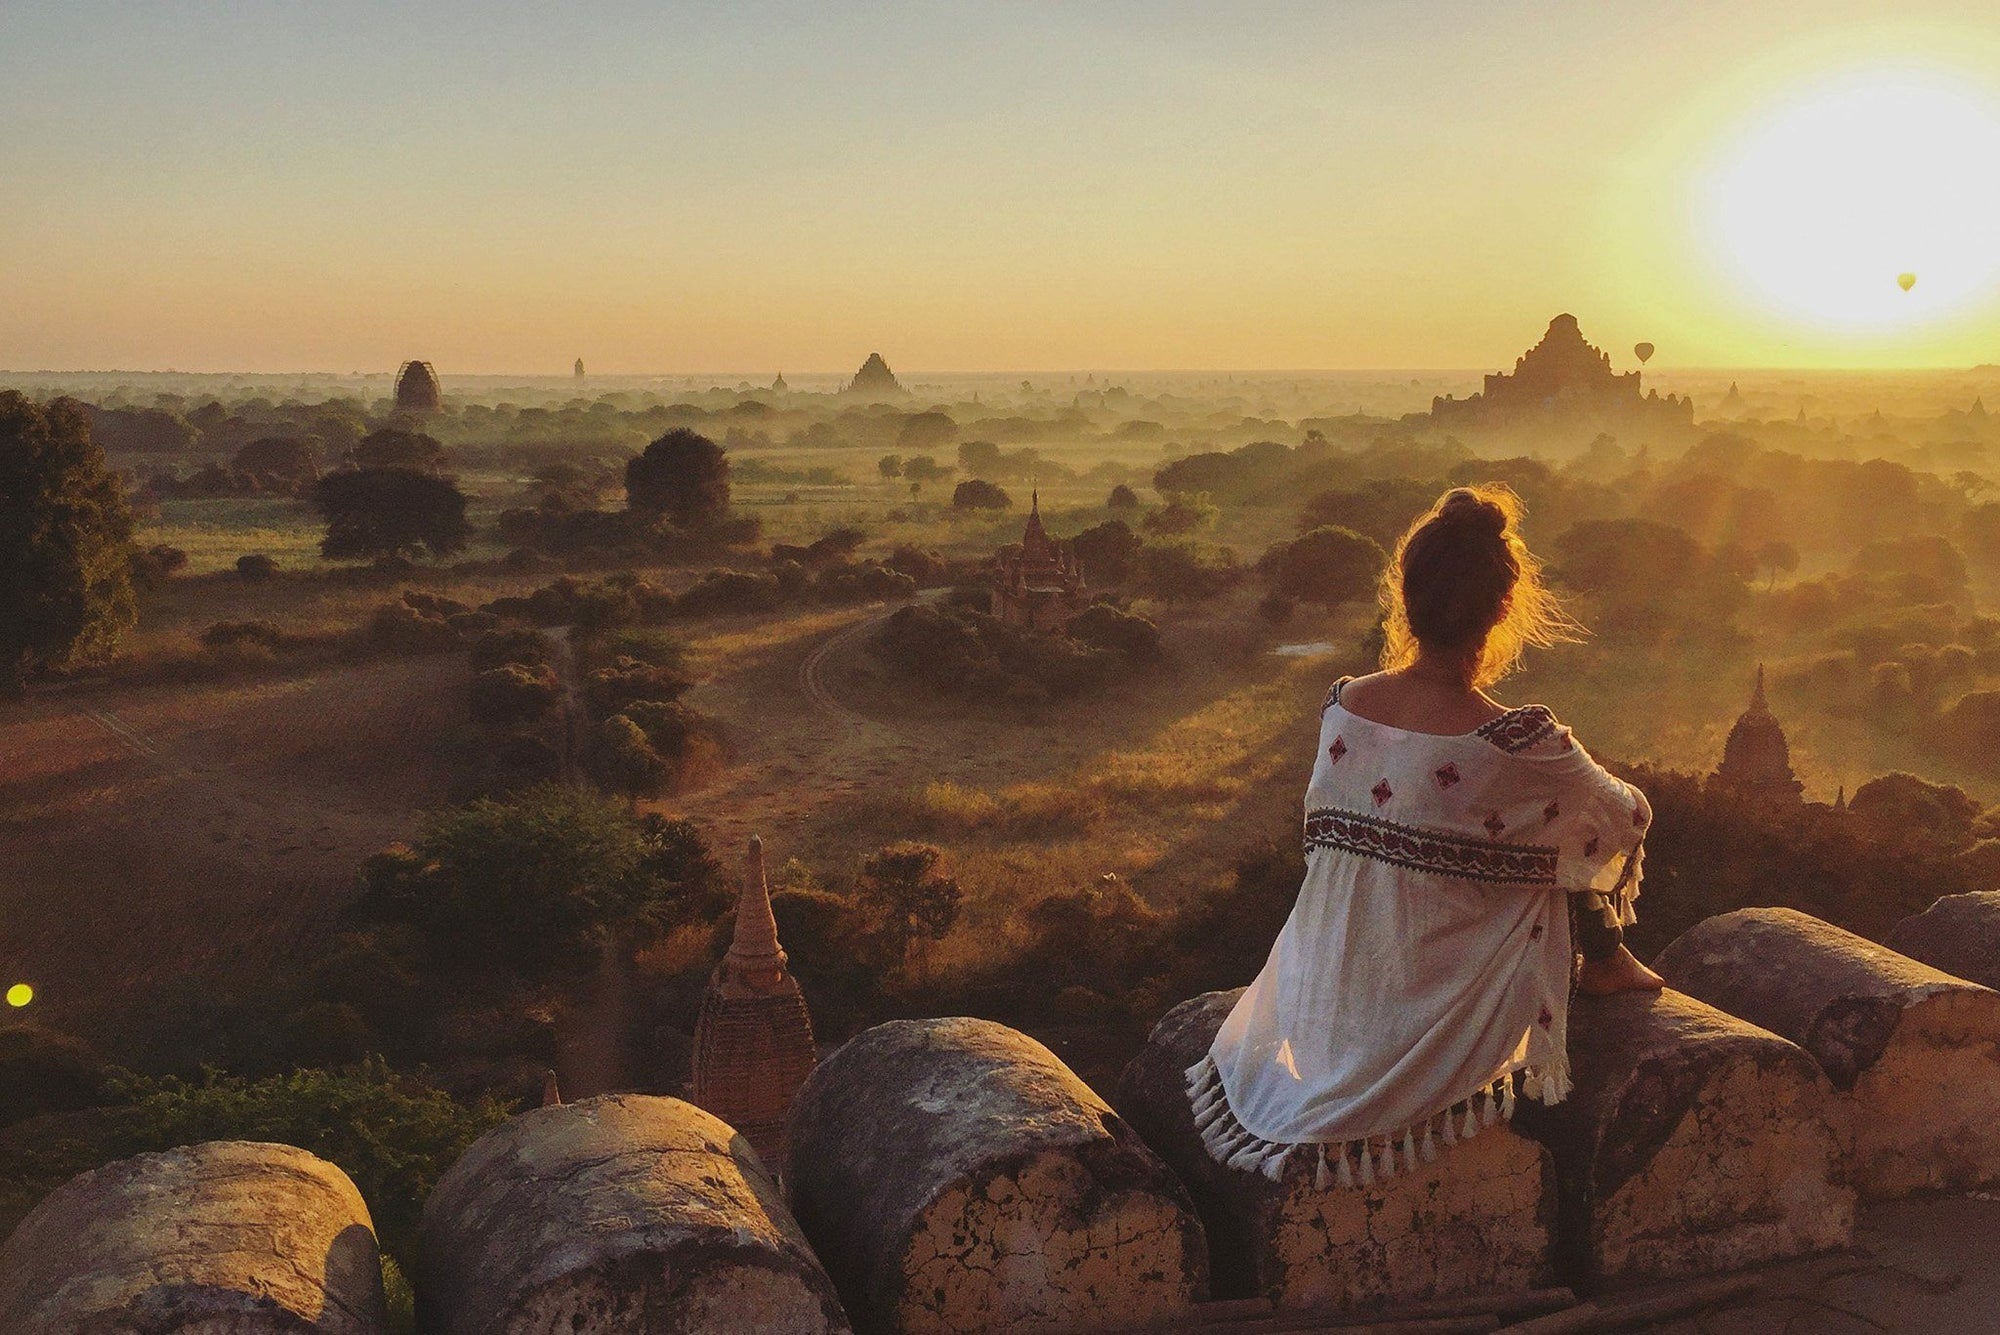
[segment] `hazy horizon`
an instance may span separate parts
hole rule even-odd
[[[463,375],[585,363],[602,375],[673,366],[848,369],[871,346],[901,364],[997,373],[1011,367],[1504,368],[1560,309],[1620,361],[1640,339],[1660,347],[1652,368],[1961,368],[2000,361],[2000,187],[1985,168],[2000,150],[2000,10],[1962,0],[1901,7],[1718,0],[1645,10],[1568,1],[1532,11],[1393,0],[1335,8],[895,4],[839,15],[800,5],[612,5],[563,14],[515,4],[289,6],[252,0],[188,10],[26,0],[0,12],[0,172],[23,184],[0,224],[0,364],[248,373],[393,365],[414,354]]]

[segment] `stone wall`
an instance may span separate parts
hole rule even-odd
[[[418,1299],[425,1330],[1114,1330],[1225,1323],[1247,1304],[1345,1314],[1527,1311],[1568,1301],[1552,1282],[1588,1289],[1703,1275],[1846,1244],[1857,1200],[2000,1181],[2000,994],[1941,969],[2000,959],[2000,901],[1942,902],[1892,934],[1930,965],[1782,910],[1743,911],[1700,923],[1660,958],[1677,991],[1578,1001],[1571,1014],[1573,1097],[1551,1110],[1527,1102],[1399,1177],[1342,1188],[1290,1163],[1278,1181],[1225,1169],[1199,1149],[1181,1071],[1205,1050],[1233,995],[1207,994],[1169,1012],[1119,1084],[1116,1110],[1038,1043],[996,1023],[967,1019],[898,1021],[861,1034],[820,1064],[792,1111],[790,1177],[781,1190],[735,1130],[682,1101],[626,1094],[527,1112],[481,1139],[444,1178],[426,1208]],[[323,1331],[368,1335],[384,1329],[381,1280],[367,1208],[340,1171],[293,1147],[221,1143],[131,1159],[82,1175],[49,1196],[0,1248],[0,1335],[48,1331]]]

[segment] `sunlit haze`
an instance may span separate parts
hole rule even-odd
[[[1575,310],[1607,348],[1656,341],[1655,370],[1700,366],[1961,366],[2000,360],[2000,9],[1980,0],[1884,5],[1753,0],[1675,5],[1408,3],[879,5],[173,4],[14,0],[0,11],[0,179],[0,369],[382,370],[416,354],[453,373],[564,371],[578,355],[603,372],[851,370],[871,348],[920,370],[1501,366],[1557,310]]]

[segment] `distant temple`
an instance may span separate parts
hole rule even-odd
[[[574,364],[574,378],[582,380],[585,376],[585,369],[583,360],[579,357]]]
[[[1565,313],[1554,317],[1541,341],[1518,359],[1513,372],[1486,375],[1483,392],[1462,400],[1445,395],[1433,399],[1432,419],[1440,425],[1491,426],[1527,425],[1551,419],[1629,419],[1673,425],[1691,425],[1694,408],[1692,398],[1670,395],[1663,399],[1654,391],[1641,395],[1641,372],[1614,373],[1608,355],[1585,341],[1575,316]]]
[[[770,386],[772,391],[782,393],[788,391],[788,385],[780,371]]]
[[[1044,633],[1060,632],[1071,616],[1082,609],[1084,594],[1083,575],[1079,565],[1047,533],[1039,516],[1038,491],[1031,497],[1031,510],[1018,551],[1006,549],[996,558],[993,597],[994,615],[1005,624]]]
[[[713,972],[699,1013],[694,1042],[692,1101],[737,1129],[773,1171],[782,1173],[786,1148],[786,1121],[795,1095],[816,1064],[817,1053],[806,1003],[779,944],[765,873],[761,839],[752,837],[731,947]]]
[[[1767,706],[1763,666],[1759,664],[1751,705],[1738,719],[1726,740],[1723,759],[1711,778],[1715,784],[1755,800],[1786,804],[1800,803],[1803,786],[1795,777],[1789,762],[1789,747],[1782,728]]]
[[[441,391],[438,377],[428,362],[412,360],[404,363],[399,372],[394,391],[395,408],[398,412],[422,415],[436,414],[441,408]]]
[[[845,388],[845,392],[864,395],[901,396],[906,392],[883,358],[880,353],[871,353],[857,373]]]

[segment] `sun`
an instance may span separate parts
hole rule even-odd
[[[1926,323],[1988,296],[2000,285],[2000,102],[1977,84],[1951,73],[1911,68],[1863,68],[1819,80],[1756,111],[1699,183],[1698,219],[1708,246],[1737,293],[1773,313],[1829,330],[1856,331]]]

